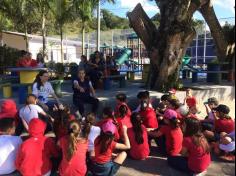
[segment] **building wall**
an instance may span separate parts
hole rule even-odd
[[[5,33],[2,33],[2,36],[3,44],[6,44],[7,46],[21,50],[26,50],[26,45],[25,41],[24,36],[17,35]]]

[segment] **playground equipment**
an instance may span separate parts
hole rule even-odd
[[[127,48],[125,48],[125,49],[121,51],[121,52],[116,59],[116,61],[117,65],[121,65],[128,61],[132,54],[132,50]]]

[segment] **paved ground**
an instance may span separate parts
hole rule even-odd
[[[167,163],[165,158],[158,156],[155,145],[152,146],[150,156],[147,160],[143,161],[135,161],[128,158],[119,171],[117,176],[155,176],[159,175],[172,176],[184,176],[184,174],[176,171],[168,167]],[[198,97],[199,101],[204,101],[211,95],[218,96],[219,99],[230,106],[234,116],[235,108],[235,88],[230,85],[218,86],[203,86],[187,84],[188,87],[195,86],[197,90],[193,93]],[[137,105],[136,97],[137,93],[144,89],[140,88],[143,85],[137,82],[137,83],[128,84],[126,88],[120,90],[115,82],[113,85],[112,90],[107,91],[99,90],[97,91],[97,95],[101,102],[101,107],[108,106],[115,106],[115,95],[119,92],[125,92],[128,96],[128,103],[133,110]],[[217,160],[213,155],[213,161],[206,174],[206,175],[211,176],[221,176],[228,175],[232,176],[235,175],[235,163],[227,163]],[[71,87],[68,83],[63,86],[63,96],[62,100],[68,104],[72,104],[72,94]],[[154,99],[154,104],[157,104],[159,98],[161,97],[162,93],[151,91],[151,95]],[[180,99],[182,101],[184,97],[185,93],[183,92],[178,92],[177,95]],[[201,107],[202,117],[205,116],[204,112],[205,110]],[[17,97],[17,93],[14,93],[14,98],[18,103]],[[0,94],[0,101],[3,100]],[[102,107],[99,111],[101,112]]]

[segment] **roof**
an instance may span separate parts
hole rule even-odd
[[[77,40],[69,40],[63,39],[63,45],[76,46],[82,46],[82,42]],[[28,34],[28,38],[29,36],[30,41],[35,42],[42,42],[42,36],[36,35]],[[46,37],[47,42],[50,43],[58,44],[58,46],[61,42],[60,38],[52,37]],[[26,35],[23,33],[8,31],[1,31],[4,33],[13,35],[22,36],[22,37]],[[91,44],[89,44],[90,47],[94,47],[97,45],[89,43]]]

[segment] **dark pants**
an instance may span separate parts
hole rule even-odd
[[[166,139],[164,135],[163,136],[156,138],[155,141],[158,146],[158,149],[161,154],[165,156],[167,156],[166,143]]]
[[[77,106],[81,115],[83,116],[84,114],[85,108],[84,110],[84,105],[85,103],[93,105],[92,106],[92,112],[95,113],[96,113],[99,105],[99,100],[93,97],[89,96],[86,96],[76,97],[76,99],[74,95],[73,101],[75,106]]]
[[[179,171],[187,173],[187,174],[192,176],[194,173],[189,169],[188,165],[188,161],[187,157],[179,156],[168,156],[167,162],[168,160],[168,165],[174,169],[178,170]]]
[[[21,176],[21,174],[17,171],[14,172],[10,174],[8,174],[0,175],[1,176]]]

